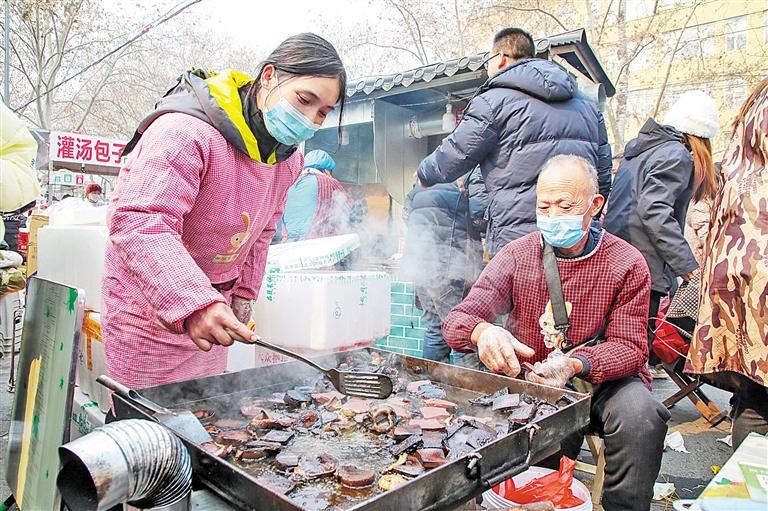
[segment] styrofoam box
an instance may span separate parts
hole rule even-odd
[[[88,339],[86,335],[81,333],[77,361],[76,383],[82,393],[98,404],[99,409],[103,412],[107,412],[110,406],[109,399],[109,391],[102,385],[95,381],[101,374],[108,375],[106,366],[104,345],[102,341],[94,338]],[[89,313],[88,318],[101,326],[100,313]]]
[[[287,347],[317,351],[343,349],[358,346],[368,346],[375,340],[388,335],[390,324],[390,291],[391,277],[385,272],[363,271],[340,272],[315,270],[302,272],[280,273],[267,273],[253,308],[253,317],[256,333],[269,342]]]
[[[360,246],[360,240],[357,234],[335,236],[270,245],[268,252],[266,267],[268,272],[289,272],[330,267],[339,262]]]
[[[86,307],[97,311],[101,309],[101,283],[103,275],[105,250],[108,240],[108,229],[103,226],[52,226],[48,225],[38,231],[38,276],[66,285],[83,289],[85,293]]]
[[[72,406],[72,411],[70,427],[70,441],[74,440],[89,433],[97,427],[104,425],[106,417],[105,412],[101,411],[96,403],[83,393],[79,387],[75,387]]]

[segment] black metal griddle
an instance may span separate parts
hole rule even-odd
[[[565,394],[572,396],[576,401],[550,415],[499,438],[482,448],[427,472],[403,485],[347,508],[356,511],[380,511],[396,509],[416,509],[432,511],[454,507],[467,501],[500,482],[525,470],[570,434],[587,425],[589,420],[590,396],[539,385],[498,375],[396,354],[394,360],[401,371],[439,384],[487,395],[507,386],[512,393],[522,393],[553,403]],[[305,384],[317,374],[301,363],[289,362],[271,366],[143,389],[141,394],[169,408],[199,409],[199,403],[217,399],[231,399],[234,404],[241,397],[271,394]],[[306,511],[291,499],[264,486],[242,468],[226,460],[214,456],[182,436],[192,458],[195,483],[208,488],[239,509],[273,511]],[[114,395],[115,412],[118,418],[151,418],[151,414]],[[353,351],[317,358],[318,362],[334,368]]]

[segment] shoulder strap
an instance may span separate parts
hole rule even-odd
[[[553,247],[545,241],[543,241],[544,245],[543,256],[543,261],[544,271],[553,311],[553,317],[555,321],[555,328],[564,333],[570,328],[567,310],[564,298],[560,276]]]

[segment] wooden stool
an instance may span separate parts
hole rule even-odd
[[[697,409],[708,422],[711,426],[715,426],[725,419],[727,415],[721,412],[708,396],[704,392],[701,388],[704,383],[699,376],[691,377],[683,372],[685,360],[682,358],[672,364],[663,364],[663,369],[680,390],[663,401],[664,406],[671,409],[675,404],[686,397],[691,400]]]
[[[593,506],[595,511],[604,511],[601,505],[605,473],[605,448],[603,440],[599,436],[593,435],[587,435],[585,438],[595,463],[593,464],[577,461],[576,470],[578,470],[594,475],[594,480],[592,486],[591,495]]]

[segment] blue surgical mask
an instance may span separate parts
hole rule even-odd
[[[544,240],[552,246],[559,248],[570,248],[577,244],[584,236],[587,232],[583,229],[584,215],[561,216],[551,217],[541,215],[537,215],[537,226]]]
[[[264,119],[266,128],[271,135],[279,142],[286,145],[295,145],[311,138],[320,126],[312,122],[283,97],[271,108],[264,113]]]

